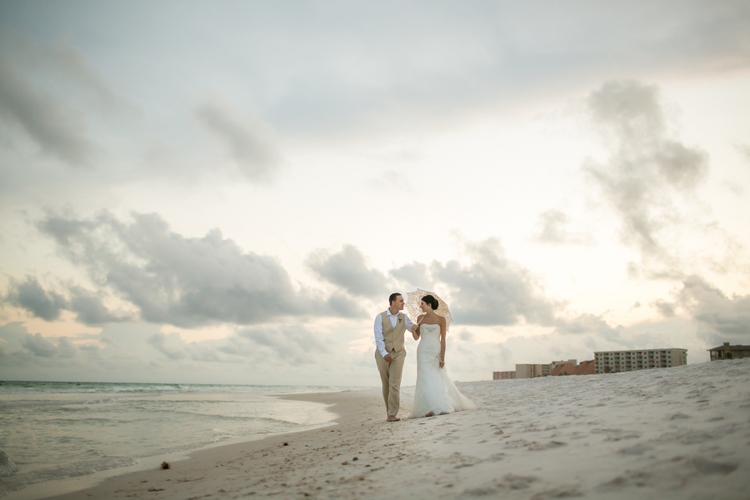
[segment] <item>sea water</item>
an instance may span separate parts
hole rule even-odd
[[[298,431],[330,424],[335,416],[322,404],[278,399],[269,395],[297,392],[317,392],[340,389],[313,387],[248,386],[166,384],[23,382],[0,382],[0,496],[32,484],[63,479],[135,464],[143,459],[225,443],[258,439],[269,435]]]

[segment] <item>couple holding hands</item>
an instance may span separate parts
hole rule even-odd
[[[417,377],[414,401],[410,418],[425,417],[471,409],[476,406],[458,390],[450,379],[445,368],[446,335],[451,318],[446,304],[434,295],[421,290],[409,294],[408,315],[404,313],[405,301],[401,293],[392,293],[389,298],[389,308],[376,316],[374,324],[376,347],[375,356],[382,383],[383,396],[387,411],[387,421],[392,422],[400,420],[397,415],[400,407],[400,385],[406,353],[404,346],[404,335],[407,330],[412,333],[414,340],[419,342],[417,353]]]

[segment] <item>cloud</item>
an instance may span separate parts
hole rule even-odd
[[[293,20],[279,7],[259,8],[253,4],[242,16],[244,30],[262,39],[264,50],[238,58],[252,68],[252,91],[273,113],[273,123],[290,130],[329,137],[335,134],[391,132],[395,135],[449,121],[519,99],[519,93],[536,96],[547,95],[580,85],[594,74],[618,72],[625,74],[662,73],[677,70],[714,74],[722,70],[747,68],[746,11],[734,0],[714,4],[662,1],[636,6],[626,3],[601,5],[586,0],[566,4],[550,1],[529,3],[424,3],[408,8],[392,3],[380,4],[353,3],[342,6],[312,4],[301,8],[298,20]],[[666,18],[673,19],[667,31],[663,25]],[[190,51],[194,59],[201,51]]]
[[[85,270],[102,291],[106,290],[136,307],[144,321],[187,327],[223,322],[242,324],[261,323],[285,317],[306,315],[321,316],[335,313],[329,302],[304,289],[297,291],[284,267],[274,258],[242,250],[233,240],[223,238],[219,230],[212,230],[202,238],[188,238],[170,230],[168,225],[158,214],[133,214],[133,221],[121,221],[107,212],[90,219],[78,218],[72,215],[51,214],[38,222],[39,229],[54,239],[62,256]],[[112,318],[111,313],[102,313],[97,298],[75,289],[74,298],[78,300],[78,311],[82,318]]]
[[[746,160],[750,163],[750,144],[737,144],[736,147],[737,149],[741,154],[744,158]]]
[[[703,279],[696,276],[692,276],[684,280],[682,289],[677,294],[677,303],[691,314],[694,320],[698,322],[702,334],[713,343],[728,341],[747,343],[750,339],[750,295],[736,295],[728,296],[720,290]]]
[[[590,336],[591,346],[600,350],[653,348],[674,345],[681,348],[688,344],[698,351],[727,342],[743,344],[750,342],[750,295],[736,294],[729,296],[699,276],[689,276],[683,280],[681,287],[673,293],[672,300],[659,299],[650,303],[661,313],[662,318],[624,327],[620,325],[614,326],[607,322],[603,315],[597,316],[589,313],[560,315],[556,320],[555,333],[563,335]]]
[[[352,245],[344,245],[340,251],[333,253],[326,250],[318,250],[311,253],[306,262],[308,267],[320,278],[342,288],[352,295],[361,297],[374,298],[389,295],[388,280],[384,274],[377,270],[368,267],[364,256],[358,248]]]
[[[445,262],[434,261],[429,265],[414,261],[390,270],[389,275],[409,287],[428,289],[440,287],[449,291],[451,299],[451,312],[455,320],[466,325],[515,325],[522,321],[549,326],[563,305],[548,298],[535,276],[522,265],[507,258],[499,241],[494,238],[478,243],[467,243],[465,247],[470,262],[466,265],[456,260]],[[352,295],[371,298],[384,297],[392,290],[386,286],[389,278],[379,271],[368,267],[364,256],[354,245],[346,245],[338,252],[319,250],[309,255],[307,263],[317,276],[340,287]]]
[[[22,342],[23,347],[27,349],[36,356],[47,358],[52,357],[57,351],[57,347],[50,341],[43,337],[40,333],[37,333],[32,335],[27,334]]]
[[[333,313],[345,318],[369,317],[369,313],[360,302],[362,302],[346,294],[338,293],[333,293],[327,301],[327,304],[333,312]]]
[[[619,337],[619,329],[611,326],[602,316],[598,316],[588,313],[584,313],[566,317],[558,317],[556,321],[556,328],[555,332],[564,335],[580,335],[591,334],[604,337],[611,340]]]
[[[466,342],[472,343],[476,340],[476,336],[471,332],[467,330],[462,330],[459,334],[458,336],[461,341]]]
[[[70,44],[67,40],[59,38],[47,44],[41,44],[29,36],[20,35],[12,36],[5,35],[3,40],[7,54],[27,67],[43,71],[58,78],[63,78],[75,84],[80,89],[93,96],[102,110],[110,111],[118,107],[124,107],[125,103],[114,93],[99,73],[90,66],[84,55]]]
[[[322,355],[330,354],[331,349],[320,337],[319,333],[308,329],[302,325],[274,325],[252,326],[239,329],[224,339],[190,342],[184,342],[178,333],[167,334],[160,332],[152,334],[145,339],[147,344],[162,354],[166,359],[175,362],[195,361],[213,363],[251,363],[257,366],[306,365],[318,363]]]
[[[87,325],[100,325],[115,322],[119,322],[128,321],[134,319],[128,314],[116,314],[112,312],[104,305],[102,294],[89,291],[79,286],[72,286],[70,289],[71,297],[68,309],[76,313],[76,320]]]
[[[221,140],[228,149],[230,155],[244,175],[251,181],[270,181],[280,168],[282,163],[282,156],[272,141],[273,131],[269,125],[258,120],[249,120],[240,116],[236,111],[214,100],[204,102],[194,111],[201,123]]]
[[[413,262],[405,264],[395,269],[390,270],[390,275],[398,280],[403,282],[413,288],[431,289],[432,287],[433,278],[430,275],[428,265],[414,261]]]
[[[147,342],[167,357],[173,360],[180,360],[186,358],[187,356],[183,349],[175,348],[171,348],[166,345],[168,337],[162,333],[158,333],[148,337]]]
[[[674,304],[667,301],[662,300],[658,300],[653,302],[653,304],[662,316],[667,317],[673,317],[676,315],[675,306]]]
[[[217,383],[271,385],[379,385],[376,369],[372,363],[372,351],[368,349],[367,356],[349,350],[349,341],[358,336],[352,323],[342,325],[333,331],[312,329],[301,322],[238,328],[226,338],[184,342],[178,333],[162,332],[163,326],[138,323],[119,323],[104,326],[101,333],[78,335],[74,338],[59,338],[30,335],[22,323],[0,324],[0,380],[56,380],[142,382]],[[25,343],[46,357],[42,357],[23,345]]]
[[[73,358],[77,356],[78,349],[69,338],[65,337],[61,337],[58,339],[57,354],[58,356],[64,358]]]
[[[456,321],[468,325],[513,325],[523,320],[529,323],[548,325],[553,324],[555,314],[561,305],[547,298],[536,277],[522,265],[507,258],[499,241],[494,238],[474,244],[467,244],[466,249],[471,262],[467,265],[462,265],[458,260],[452,260],[445,263],[433,262],[430,269],[435,279],[445,284],[451,291],[452,298],[451,313]]]
[[[539,220],[537,224],[540,228],[538,233],[531,238],[538,243],[556,244],[589,245],[594,244],[594,238],[590,233],[574,232],[568,230],[569,219],[568,215],[561,211],[555,209],[551,209],[539,215]]]
[[[565,335],[565,344],[572,342],[588,347],[590,351],[585,354],[585,359],[590,359],[595,351],[602,351],[662,348],[668,346],[683,347],[687,344],[703,347],[703,343],[685,330],[691,331],[688,322],[672,319],[657,321],[648,321],[628,326],[610,324],[602,315],[596,315],[588,313],[571,313],[556,318],[556,328],[554,334]],[[560,338],[548,337],[560,346]],[[678,345],[674,346],[676,337],[680,339]]]
[[[116,96],[102,77],[88,63],[85,55],[62,38],[49,43],[39,43],[30,36],[6,33],[0,34],[0,114],[10,123],[17,125],[46,153],[74,167],[91,167],[94,159],[95,146],[88,138],[85,121],[86,114],[93,108],[105,113],[115,110],[133,110],[132,106]],[[10,139],[9,144],[13,144],[16,130],[9,129]]]
[[[80,116],[65,108],[57,98],[39,93],[33,84],[21,74],[9,59],[0,54],[0,115],[19,124],[34,141],[46,152],[75,167],[91,166],[93,147],[85,135],[83,121]]]
[[[41,333],[30,334],[20,321],[0,326],[0,347],[6,346],[0,354],[0,358],[7,357],[6,364],[21,365],[31,362],[32,366],[37,363],[36,358],[42,358],[45,365],[55,364],[55,359],[63,360],[77,357],[79,348],[67,337],[44,337]],[[31,381],[34,377],[24,378]]]
[[[396,4],[307,5],[292,19],[282,5],[249,3],[222,9],[214,5],[192,5],[175,16],[156,13],[147,4],[51,7],[42,15],[21,4],[2,10],[9,23],[21,30],[44,24],[44,38],[65,34],[79,41],[79,52],[59,41],[41,48],[48,53],[42,57],[33,41],[23,57],[42,58],[103,103],[113,100],[107,81],[118,82],[136,99],[147,102],[157,116],[182,116],[179,109],[165,107],[208,83],[235,89],[235,102],[249,102],[248,109],[263,109],[264,117],[284,132],[331,137],[333,132],[371,136],[374,129],[396,135],[474,114],[479,110],[497,110],[497,104],[535,98],[581,85],[595,74],[612,73],[612,54],[618,54],[616,68],[624,74],[679,70],[714,73],[723,69],[747,68],[746,24],[749,16],[740,1],[684,4],[671,0],[636,7],[625,3],[605,6],[586,1],[574,2],[575,8],[550,1],[531,4],[427,4],[408,9]],[[253,132],[245,143],[245,123],[211,100],[198,108],[199,119],[218,136],[253,178],[263,171],[254,160],[267,157]],[[86,35],[90,19],[108,19],[112,27],[106,49]],[[134,18],[155,19],[135,32],[128,27]],[[188,28],[209,19],[200,34]],[[128,63],[116,64],[113,60],[139,61],[137,72]],[[234,35],[235,44],[222,43],[225,33]],[[93,68],[84,55],[94,61],[103,60],[99,68]],[[106,80],[94,70],[109,70]],[[662,29],[665,18],[671,19],[669,30]],[[179,122],[166,125],[177,130]],[[138,131],[149,133],[150,126]]]
[[[146,342],[170,360],[175,361],[189,360],[193,361],[213,363],[225,363],[230,361],[226,358],[219,355],[219,350],[210,342],[193,342],[187,343],[183,341],[177,333],[165,334],[160,332],[147,337]]]
[[[252,352],[255,358],[261,356],[264,352],[269,351],[272,359],[282,359],[286,362],[298,365],[315,363],[319,357],[328,354],[330,350],[323,341],[319,339],[317,334],[299,326],[281,326],[276,328],[252,327],[240,330],[237,336],[250,342],[240,351],[245,353]],[[225,348],[224,352],[228,352]]]
[[[42,358],[50,358],[54,356],[62,358],[74,358],[78,350],[74,344],[66,337],[61,337],[57,339],[57,345],[53,344],[49,339],[43,337],[41,333],[35,333],[34,335],[26,334],[20,344],[35,356]]]
[[[57,320],[64,309],[76,313],[76,320],[87,325],[100,325],[108,323],[126,321],[132,319],[131,315],[124,313],[116,314],[110,311],[103,303],[102,293],[95,293],[75,285],[69,285],[66,290],[70,298],[56,292],[45,290],[35,277],[27,277],[25,282],[19,283],[11,282],[9,292],[6,299],[8,303],[24,309],[36,317],[49,321]]]
[[[659,240],[665,230],[681,223],[679,201],[692,201],[694,188],[705,178],[708,171],[708,155],[701,150],[689,147],[669,137],[667,130],[667,120],[660,101],[658,87],[631,80],[608,81],[590,94],[587,100],[588,109],[597,128],[610,141],[612,153],[609,159],[602,164],[589,159],[582,168],[588,177],[599,189],[607,203],[619,217],[622,241],[640,250],[643,259],[651,274],[679,277],[682,272],[679,259],[674,250]]]
[[[45,291],[36,278],[31,277],[27,277],[26,281],[19,283],[13,283],[7,299],[9,303],[24,309],[33,315],[47,321],[53,321],[59,318],[62,310],[67,308],[67,301],[63,296],[55,292],[51,292]]]

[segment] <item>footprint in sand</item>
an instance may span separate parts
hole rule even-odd
[[[618,453],[626,455],[640,455],[648,451],[653,450],[653,447],[644,443],[640,443],[635,445],[625,448],[619,450]]]
[[[547,443],[539,443],[533,442],[526,448],[530,451],[540,451],[558,448],[567,445],[567,443],[558,441],[551,441]]]

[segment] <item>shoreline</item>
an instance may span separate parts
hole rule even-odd
[[[750,359],[613,374],[459,383],[458,387],[479,409],[440,416],[387,423],[380,389],[280,396],[324,403],[337,415],[337,425],[194,452],[189,460],[174,462],[170,470],[147,470],[110,478],[89,489],[52,497],[56,500],[128,498],[173,499],[268,497],[285,498],[467,498],[498,498],[514,500],[541,500],[570,497],[606,499],[711,499],[746,500],[750,482],[750,372]],[[401,417],[408,415],[415,388],[403,387]]]
[[[75,497],[82,492],[94,489],[98,486],[109,481],[116,481],[121,477],[156,470],[161,471],[160,464],[164,461],[175,464],[199,458],[202,453],[229,447],[257,445],[263,442],[281,439],[285,437],[335,426],[340,415],[327,407],[328,412],[332,414],[332,418],[329,422],[313,428],[263,436],[254,439],[240,438],[225,442],[216,443],[196,449],[178,451],[160,455],[142,458],[136,464],[99,471],[85,475],[32,484],[20,490],[12,491],[1,498],[5,500],[34,500]],[[336,404],[325,401],[325,396],[342,392],[352,392],[353,390],[346,389],[311,393],[302,392],[293,393],[268,394],[267,397],[290,400],[307,401],[332,407]],[[86,496],[80,498],[98,498]],[[370,389],[361,389],[366,391]]]

